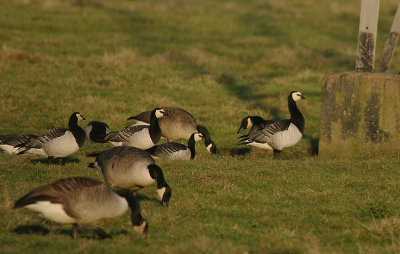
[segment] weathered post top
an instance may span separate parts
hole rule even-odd
[[[360,18],[357,53],[356,66],[356,71],[373,71],[374,68],[375,52],[377,33],[378,18],[379,10],[379,0],[362,0]]]
[[[380,64],[378,70],[380,72],[386,72],[390,63],[392,57],[394,52],[395,47],[398,41],[400,33],[400,4],[399,4],[393,23],[388,37],[386,41],[385,47],[383,52],[382,55]]]

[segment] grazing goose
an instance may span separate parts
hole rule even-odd
[[[304,131],[304,127],[305,121],[303,116],[297,107],[296,102],[300,100],[305,98],[299,91],[294,91],[289,94],[288,99],[288,106],[291,118],[278,121],[267,126],[261,130],[260,130],[248,135],[245,135],[239,144],[243,144],[254,145],[264,149],[274,149],[274,158],[279,158],[281,150],[292,146],[296,144],[302,137]]]
[[[50,184],[36,188],[15,202],[14,209],[24,207],[40,213],[45,218],[58,223],[65,224],[73,224],[73,236],[75,240],[78,236],[77,231],[77,227],[95,232],[102,238],[111,238],[111,236],[99,228],[84,225],[103,218],[110,218],[119,216],[125,213],[129,206],[131,209],[131,221],[135,231],[143,235],[147,235],[147,224],[141,215],[139,203],[131,193],[124,193],[119,195],[113,191],[109,186],[94,179],[83,177],[73,177],[71,178],[61,179]]]
[[[32,134],[28,134],[26,135],[8,136],[4,136],[0,137],[0,149],[4,150],[7,154],[13,155],[18,153],[19,147],[17,147],[18,145],[23,144],[29,141],[33,138],[39,137],[37,136]]]
[[[102,152],[96,156],[96,161],[88,166],[99,169],[106,182],[112,187],[117,187],[134,191],[136,191],[144,187],[157,183],[157,191],[163,205],[168,207],[168,203],[171,196],[171,189],[165,180],[161,168],[156,165],[154,160],[149,153],[145,152],[145,151],[135,147],[119,146]]]
[[[85,132],[77,123],[81,120],[86,120],[79,112],[75,112],[69,117],[68,129],[64,128],[59,128],[53,129],[44,134],[25,143],[17,146],[21,148],[18,154],[28,153],[41,155],[46,156],[50,159],[50,161],[54,158],[62,158],[68,156],[73,153],[79,150],[80,147],[84,144],[86,136]]]
[[[111,142],[115,146],[129,146],[136,147],[142,149],[147,149],[154,146],[161,138],[161,132],[158,119],[166,115],[165,111],[160,108],[155,108],[151,113],[151,121],[150,125],[142,125],[130,126],[120,131],[116,132],[111,132],[105,136],[102,142]]]
[[[215,144],[211,139],[207,129],[204,127],[196,124],[195,118],[188,112],[182,109],[171,107],[162,107],[168,115],[158,120],[161,130],[162,136],[166,138],[170,142],[181,139],[189,140],[190,136],[195,132],[199,132],[203,135],[206,148],[210,153],[215,154],[216,152],[216,148]],[[134,119],[139,121],[135,124],[150,123],[150,117],[151,111],[146,111],[134,116],[128,119]]]
[[[172,159],[183,160],[193,160],[195,157],[195,142],[203,139],[203,138],[202,134],[197,132],[198,133],[193,133],[189,139],[188,144],[188,146],[179,143],[173,142],[164,143],[153,147],[146,150],[148,152],[155,158],[164,157]]]
[[[274,123],[276,121],[270,120],[264,120],[262,117],[258,116],[248,116],[244,118],[243,118],[241,122],[241,124],[237,132],[238,133],[239,133],[244,130],[250,128],[248,134],[251,134],[262,129],[267,125]]]
[[[110,132],[110,128],[109,127],[106,123],[98,121],[93,121],[89,122],[85,129],[86,134],[86,138],[91,142],[97,143],[101,143],[105,136]]]

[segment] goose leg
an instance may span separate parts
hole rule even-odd
[[[85,230],[94,232],[98,235],[103,239],[108,238],[112,238],[112,237],[100,228],[99,227],[85,226],[81,227],[83,226],[80,227]]]
[[[49,162],[48,162],[50,166],[52,164],[54,157],[52,156],[48,156]]]
[[[280,157],[281,150],[278,150],[274,149],[274,159],[279,159]]]
[[[77,224],[72,224],[73,234],[73,239],[78,239]]]

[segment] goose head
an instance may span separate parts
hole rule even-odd
[[[157,108],[153,111],[155,111],[155,114],[156,118],[160,118],[164,116],[167,116],[167,114],[164,109],[161,108]]]
[[[296,102],[303,99],[307,99],[300,93],[302,92],[296,91],[292,91],[289,96],[289,100],[291,98],[292,100]]]
[[[237,132],[238,133],[239,133],[244,130],[248,128],[251,128],[253,124],[250,116],[246,116],[248,117],[243,118],[241,122],[241,124]]]
[[[168,206],[169,202],[170,199],[172,194],[171,189],[168,185],[165,186],[158,189],[157,190],[158,195],[162,202],[163,206]]]
[[[203,140],[203,135],[200,133],[195,133],[191,135],[194,135],[194,141],[198,141]]]
[[[206,144],[206,147],[207,151],[211,153],[211,154],[215,154],[217,153],[217,149],[215,143],[212,141],[211,140],[209,144]]]

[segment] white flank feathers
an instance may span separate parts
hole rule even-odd
[[[75,223],[76,221],[75,219],[66,214],[61,204],[56,204],[52,203],[49,201],[38,201],[38,202],[26,206],[26,208],[38,212],[44,217],[47,219],[60,223],[65,224]]]

